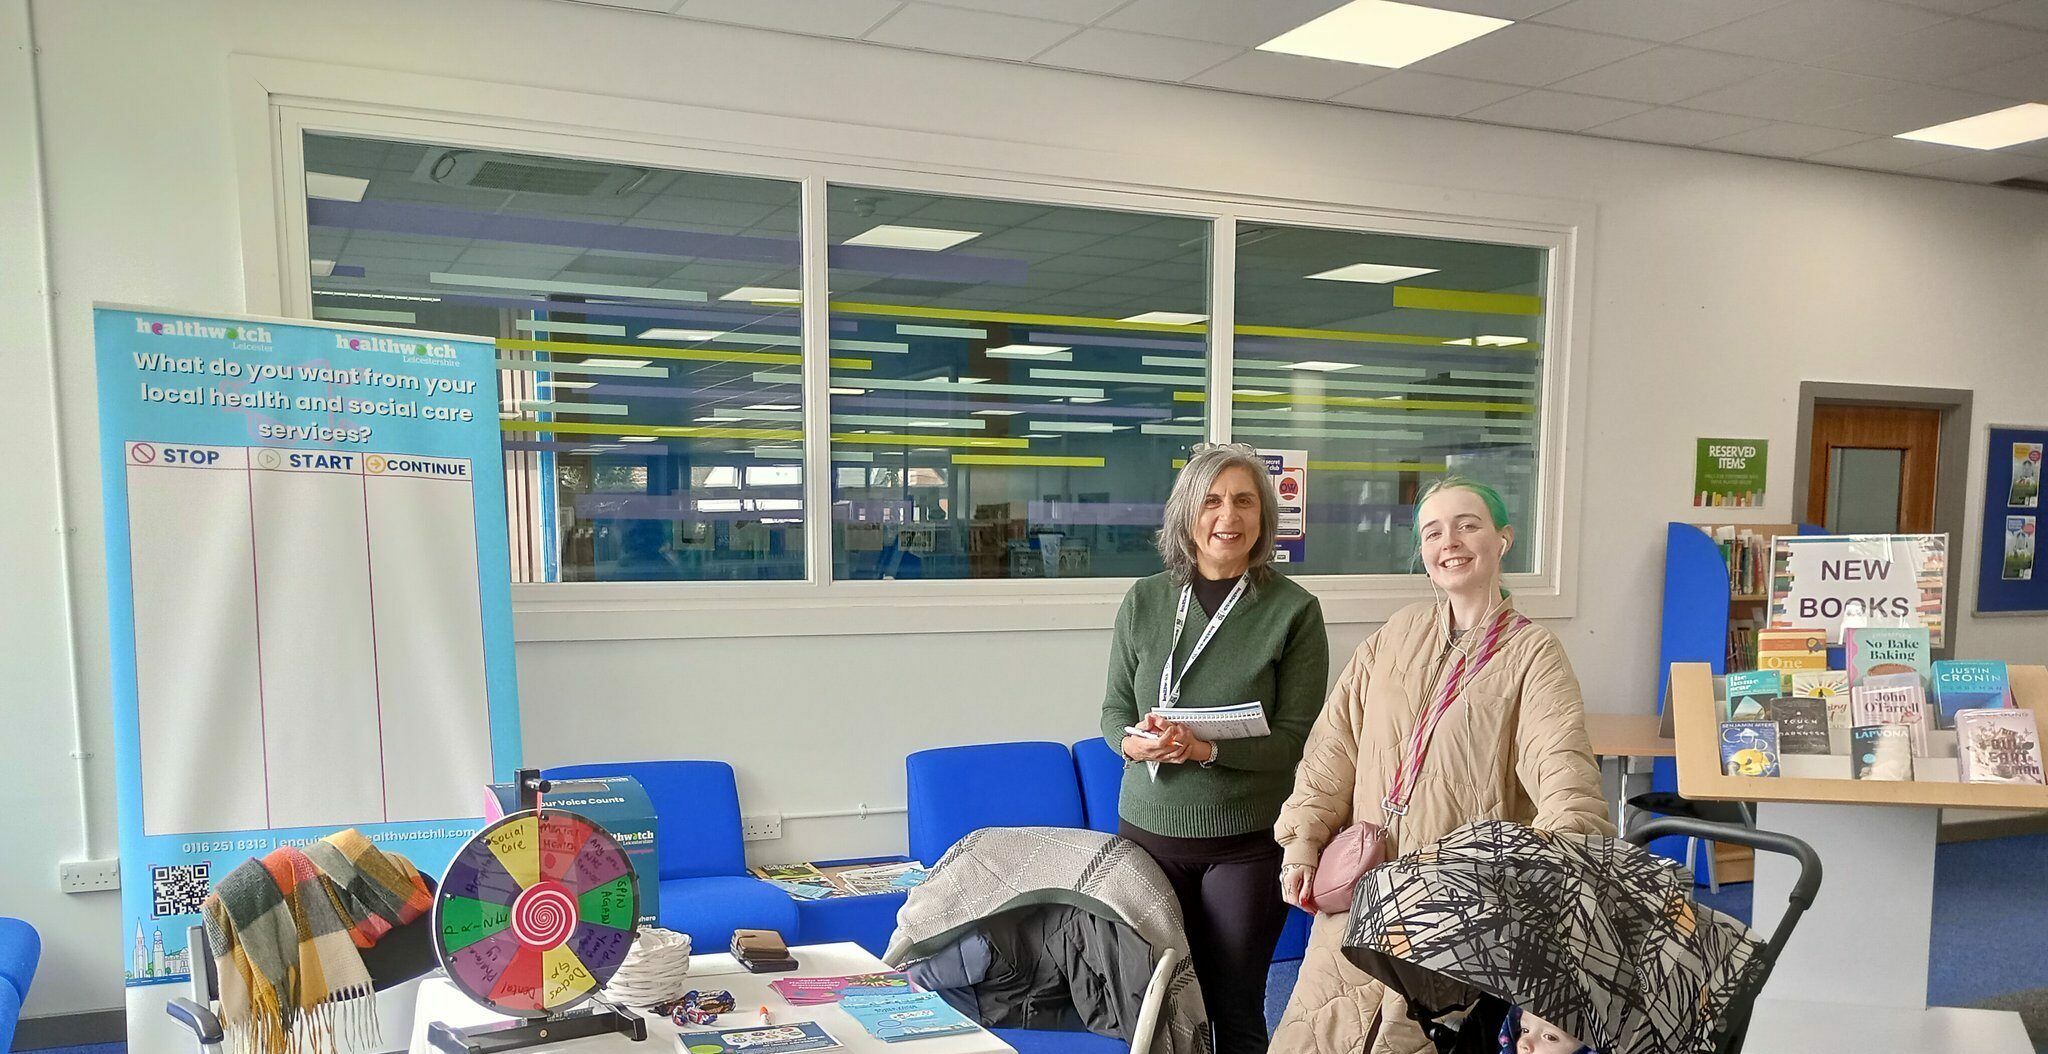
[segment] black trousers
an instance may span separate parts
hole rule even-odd
[[[1174,889],[1184,916],[1190,952],[1214,1031],[1216,1054],[1263,1054],[1268,1048],[1264,998],[1273,951],[1287,918],[1279,881],[1282,852],[1268,830],[1215,838],[1177,838],[1161,836],[1120,821],[1119,835],[1139,844],[1158,863]]]

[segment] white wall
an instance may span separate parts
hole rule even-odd
[[[239,53],[569,89],[1009,143],[1141,183],[1285,198],[1312,184],[1369,205],[1368,185],[1410,184],[1451,211],[1496,193],[1589,202],[1599,209],[1598,242],[1590,247],[1592,374],[1583,484],[1583,549],[1579,617],[1558,623],[1596,711],[1649,710],[1664,521],[1696,518],[1687,505],[1694,437],[1721,435],[1772,439],[1771,502],[1754,520],[1788,519],[1798,380],[1851,380],[1975,389],[1978,422],[2044,419],[2048,198],[2001,190],[1232,95],[717,27],[542,0],[137,3],[112,0],[38,2],[60,369],[49,376],[35,293],[37,251],[13,234],[25,216],[27,119],[17,32],[0,59],[0,336],[13,398],[2,425],[14,467],[0,543],[7,592],[0,660],[9,718],[0,767],[29,808],[0,811],[0,910],[38,922],[49,944],[31,1015],[119,1006],[119,923],[112,895],[60,896],[54,866],[83,844],[68,754],[72,735],[51,457],[62,451],[78,556],[70,576],[85,697],[95,841],[113,846],[105,620],[89,306],[96,299],[225,312],[245,307],[226,57]],[[749,811],[795,811],[902,802],[901,755],[928,744],[1017,737],[1076,738],[1091,731],[1107,633],[1073,632],[526,644],[519,655],[528,760],[543,763],[653,756],[724,756],[738,765]],[[901,818],[794,823],[768,855],[788,858],[901,847]],[[1961,655],[2040,662],[2048,635],[2041,620],[1958,620]],[[1344,657],[1371,627],[1335,626],[1332,653]],[[1960,554],[1974,568],[1978,515],[1971,512]],[[1985,444],[1980,430],[1971,455],[1973,511]],[[48,415],[49,384],[60,392],[61,428]],[[4,0],[9,34],[25,0]]]

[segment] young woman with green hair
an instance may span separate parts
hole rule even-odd
[[[1480,820],[1507,820],[1543,829],[1612,835],[1585,729],[1579,684],[1556,636],[1517,613],[1501,581],[1503,560],[1516,542],[1506,505],[1491,486],[1453,475],[1426,488],[1416,508],[1414,532],[1419,558],[1438,598],[1403,608],[1360,646],[1323,706],[1274,832],[1283,852],[1281,887],[1288,902],[1318,910],[1300,977],[1271,1045],[1290,1054],[1418,1054],[1433,1048],[1407,1015],[1403,1000],[1346,960],[1340,946],[1350,904],[1319,902],[1310,896],[1321,851],[1343,828],[1361,821],[1387,828],[1387,859]]]

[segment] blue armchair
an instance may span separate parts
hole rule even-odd
[[[1084,803],[1087,827],[1102,833],[1115,834],[1118,830],[1120,789],[1125,766],[1124,759],[1101,738],[1090,738],[1072,744],[1073,759]]]
[[[28,922],[15,918],[0,917],[0,1051],[10,1049],[23,1004],[29,991],[40,956],[40,936]]]
[[[1072,753],[1065,744],[1050,742],[1014,742],[928,749],[907,756],[908,849],[911,857],[930,866],[963,837],[978,828],[1042,826],[1085,828],[1087,824]]]
[[[713,761],[653,761],[560,766],[543,771],[546,778],[563,779],[621,775],[636,778],[644,789],[657,814],[657,855],[660,879],[660,919],[662,927],[689,935],[693,949],[706,954],[727,949],[733,930],[740,928],[774,928],[792,945],[799,940],[799,914],[789,894],[747,874],[735,776],[729,764]]]

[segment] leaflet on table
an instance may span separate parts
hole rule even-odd
[[[760,866],[749,870],[754,876],[770,883],[799,899],[808,900],[893,892],[914,887],[926,878],[926,870],[916,862],[898,861],[871,865],[839,865],[828,870],[809,863]]]
[[[887,1043],[978,1032],[981,1027],[961,1014],[935,993],[847,994],[839,1005],[871,1035]]]
[[[770,982],[770,987],[793,1006],[807,1006],[839,1002],[844,995],[915,991],[906,974],[899,971],[889,971],[837,976],[780,978]]]
[[[836,1049],[842,1045],[816,1022],[805,1021],[787,1024],[692,1032],[679,1032],[676,1038],[682,1054],[798,1054],[802,1052]]]

